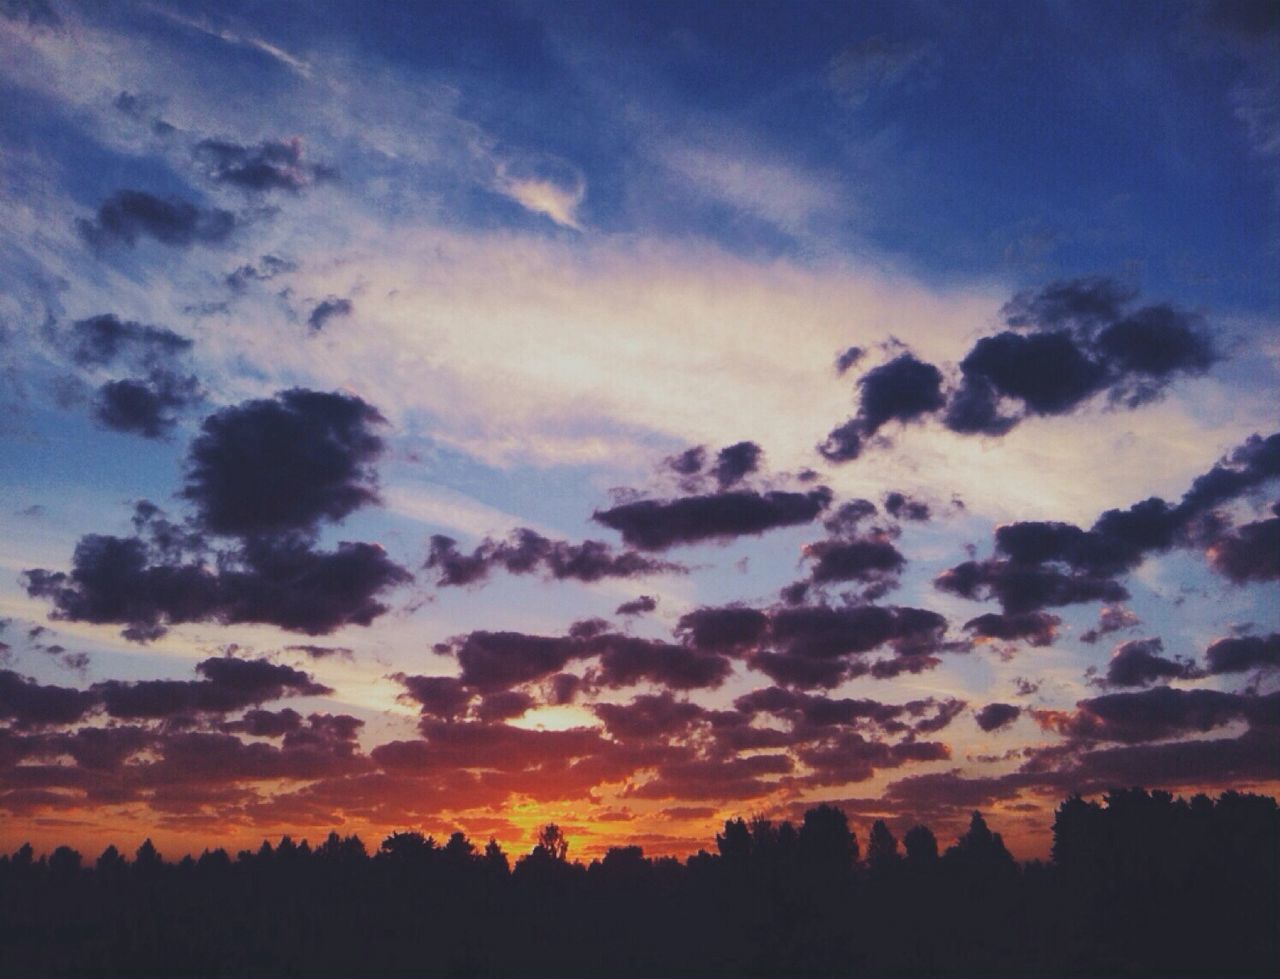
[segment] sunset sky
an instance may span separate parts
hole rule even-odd
[[[280,837],[458,830],[526,853],[539,823],[561,823],[579,859],[630,842],[653,854],[695,852],[729,815],[794,818],[816,801],[838,801],[860,834],[881,816],[898,832],[926,821],[947,844],[980,807],[1019,857],[1045,856],[1057,801],[1123,784],[1192,792],[1280,789],[1280,418],[1280,24],[1275,3],[359,3],[0,1],[0,849],[68,842],[91,854],[153,838],[165,856]]]

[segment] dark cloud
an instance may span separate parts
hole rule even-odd
[[[458,677],[417,676],[398,673],[391,676],[407,690],[400,699],[410,699],[421,707],[421,714],[447,720],[465,715],[474,695]]]
[[[1111,404],[1134,408],[1156,399],[1177,375],[1203,375],[1219,358],[1200,316],[1163,304],[1128,310],[1133,293],[1106,279],[1087,279],[1053,284],[1038,292],[1018,294],[1005,308],[1006,321],[1015,329],[980,339],[960,364],[962,379],[947,408],[945,422],[954,432],[1002,435],[1027,416],[1068,414],[1092,397],[1105,391]]]
[[[1280,669],[1280,633],[1272,633],[1266,636],[1242,636],[1225,638],[1211,643],[1206,652],[1207,671],[1212,674],[1237,673],[1255,669]]]
[[[1280,725],[1280,692],[1264,696],[1230,693],[1206,689],[1184,690],[1161,686],[1140,692],[1109,694],[1081,701],[1074,711],[1037,710],[1032,712],[1040,726],[1079,741],[1146,742],[1206,731],[1238,720],[1247,721],[1251,727],[1273,729]]]
[[[1122,606],[1104,606],[1099,615],[1098,625],[1080,635],[1081,642],[1095,643],[1103,636],[1128,628],[1133,628],[1140,624],[1138,617],[1130,610]]]
[[[353,303],[350,299],[330,296],[318,303],[312,310],[307,319],[308,327],[314,332],[320,332],[334,318],[348,317],[352,314],[354,307]]]
[[[593,520],[620,532],[627,545],[643,550],[664,550],[673,546],[747,535],[758,535],[772,529],[811,522],[831,503],[831,491],[824,486],[805,493],[774,491],[763,493],[746,490],[683,497],[671,500],[639,500],[594,513]]]
[[[687,477],[694,476],[701,472],[706,462],[706,446],[698,445],[689,448],[680,453],[665,460],[665,465],[672,471],[679,475]]]
[[[843,375],[863,358],[864,352],[862,348],[855,346],[850,346],[837,355],[835,362],[836,371],[838,375]]]
[[[759,754],[731,759],[701,759],[671,762],[658,767],[657,776],[632,790],[630,794],[638,798],[659,799],[675,798],[694,800],[710,800],[749,799],[763,796],[777,787],[777,783],[765,776],[790,774],[794,768],[794,761],[785,754]]]
[[[227,722],[220,727],[226,733],[243,733],[254,737],[281,738],[301,730],[303,723],[302,715],[290,708],[274,711],[258,708],[247,711],[239,720]]]
[[[231,212],[218,208],[202,208],[176,197],[160,198],[141,190],[119,190],[104,202],[93,219],[76,219],[77,230],[87,243],[96,248],[120,242],[134,247],[139,237],[149,237],[165,245],[185,248],[197,243],[216,244],[225,241],[238,226],[238,221]]]
[[[1280,581],[1280,516],[1244,525],[1213,543],[1208,550],[1211,567],[1235,583],[1241,584],[1251,581]]]
[[[896,519],[919,522],[929,521],[931,515],[930,508],[926,503],[911,498],[900,492],[892,491],[885,496],[884,505],[887,512]]]
[[[1141,744],[1097,749],[1080,755],[1071,769],[1053,780],[1072,790],[1101,791],[1119,785],[1156,784],[1170,786],[1194,786],[1198,789],[1214,785],[1226,786],[1257,781],[1274,781],[1280,774],[1280,740],[1271,732],[1249,731],[1237,738],[1193,739],[1161,744]]]
[[[1196,478],[1177,505],[1153,496],[1124,510],[1106,510],[1088,531],[1067,523],[1043,521],[1013,523],[997,528],[995,543],[999,557],[960,564],[936,578],[935,587],[972,599],[997,598],[1007,613],[1027,613],[1047,607],[1099,600],[1115,603],[1129,597],[1114,577],[1135,568],[1147,555],[1176,547],[1205,546],[1215,568],[1239,581],[1274,578],[1280,540],[1272,540],[1280,530],[1280,519],[1249,524],[1233,533],[1224,530],[1225,523],[1214,515],[1214,508],[1244,496],[1280,476],[1280,433],[1264,438],[1254,434],[1208,472]]]
[[[35,728],[52,725],[68,725],[80,720],[97,706],[98,698],[92,693],[59,686],[43,685],[9,670],[0,670],[0,715],[19,729]]]
[[[1081,573],[1064,572],[1035,565],[1020,565],[1012,562],[991,559],[984,561],[968,561],[944,572],[934,580],[935,587],[973,600],[997,598],[1008,615],[1021,615],[1046,608],[1096,601],[1117,602],[1130,597],[1125,587],[1112,579]]]
[[[979,638],[1003,640],[1024,640],[1033,646],[1040,647],[1051,645],[1056,638],[1061,619],[1057,616],[1042,612],[1026,612],[1015,614],[987,613],[970,620],[963,627]]]
[[[620,604],[615,610],[615,615],[626,616],[634,616],[646,614],[653,611],[657,608],[657,601],[654,597],[647,595],[642,595],[634,599]]]
[[[824,527],[834,535],[849,537],[856,535],[860,523],[878,512],[875,504],[868,500],[859,498],[842,503],[824,522]]]
[[[751,716],[765,712],[791,721],[793,735],[801,736],[807,730],[832,727],[875,728],[889,734],[921,734],[934,733],[946,727],[965,706],[964,702],[954,699],[939,701],[932,698],[900,704],[887,704],[871,699],[833,698],[776,687],[755,690],[734,700],[736,710]]]
[[[1000,703],[993,703],[985,706],[980,710],[976,712],[975,719],[980,729],[985,732],[991,732],[1013,723],[1021,714],[1021,709],[1015,705]]]
[[[193,342],[165,328],[123,320],[113,314],[101,314],[72,323],[70,334],[70,359],[81,368],[100,368],[120,365],[131,369],[140,376],[109,381],[99,387],[94,403],[94,417],[102,425],[113,430],[154,439],[164,437],[177,422],[176,413],[199,402],[204,396],[195,377],[181,373],[177,366],[179,359],[190,351]]]
[[[827,743],[798,749],[796,755],[812,771],[809,775],[796,780],[797,784],[809,786],[836,785],[866,780],[874,776],[876,769],[896,768],[910,762],[924,762],[946,760],[951,757],[950,747],[940,742],[910,741],[893,744],[868,739],[856,732],[844,732]]]
[[[123,681],[111,680],[93,685],[91,691],[100,697],[106,713],[111,717],[125,719],[155,719],[207,713],[227,713],[287,696],[315,696],[333,694],[332,689],[314,681],[308,674],[290,667],[261,660],[247,660],[222,657],[203,660],[195,669],[205,678],[197,681],[161,680]]]
[[[592,648],[600,653],[600,666],[595,681],[606,687],[624,687],[647,681],[677,690],[688,690],[720,687],[733,671],[730,661],[723,655],[657,641],[617,635],[608,635],[593,639]]]
[[[805,547],[805,557],[813,562],[810,574],[814,584],[856,581],[869,584],[878,583],[891,587],[905,566],[906,560],[886,535],[876,535],[852,540],[828,540],[815,542]]]
[[[127,638],[144,641],[160,636],[169,625],[205,621],[225,623],[261,622],[312,635],[327,634],[349,624],[367,625],[388,609],[374,597],[382,591],[408,581],[410,576],[374,544],[341,542],[334,552],[316,551],[307,540],[286,537],[252,539],[241,548],[221,555],[216,570],[200,561],[182,562],[157,553],[142,539],[87,535],[76,545],[71,573],[34,569],[24,572],[28,595],[52,601],[54,619],[123,624]]]
[[[890,421],[911,422],[940,409],[945,401],[942,391],[942,373],[933,365],[920,361],[910,354],[904,353],[888,363],[869,371],[859,379],[860,401],[859,412],[855,417],[832,431],[825,442],[818,447],[820,453],[830,461],[841,462],[856,459],[861,453],[864,442]]]
[[[354,654],[352,649],[348,647],[325,646],[312,644],[292,644],[284,648],[289,651],[301,652],[313,659],[319,659],[331,657],[338,657],[346,659],[352,659]]]
[[[202,525],[214,534],[249,535],[313,529],[321,520],[340,520],[355,509],[378,500],[374,462],[383,451],[383,442],[374,429],[385,421],[373,406],[354,396],[295,388],[278,394],[275,398],[249,401],[220,410],[206,418],[188,453],[186,484],[181,494],[197,506]]]
[[[512,718],[518,718],[536,705],[535,699],[530,695],[521,691],[497,691],[482,696],[475,710],[476,718],[483,722],[503,721]]]
[[[247,288],[251,281],[265,282],[298,269],[297,263],[270,254],[262,255],[257,265],[247,263],[240,266],[226,276],[226,281],[232,290],[239,292]]]
[[[722,606],[718,607],[703,607],[682,615],[676,626],[676,633],[687,643],[698,650],[715,650],[748,649],[757,645],[765,635],[770,621],[764,612],[744,606]]]
[[[145,378],[132,378],[106,382],[99,388],[94,401],[93,412],[95,420],[110,430],[159,440],[168,435],[177,423],[177,412],[200,402],[203,395],[195,376],[184,376],[158,370]]]
[[[665,739],[685,735],[694,723],[705,719],[707,711],[699,705],[676,699],[668,690],[658,694],[640,694],[627,704],[598,703],[590,708],[601,719],[612,738],[620,740],[648,741],[657,738]]]
[[[286,140],[269,140],[251,147],[221,140],[205,139],[196,145],[196,158],[207,167],[210,178],[217,182],[228,183],[249,191],[264,192],[273,190],[300,191],[319,180],[332,178],[337,174],[330,168],[304,162],[304,145],[300,137]]]
[[[1104,686],[1121,687],[1133,687],[1144,686],[1162,680],[1198,678],[1203,675],[1191,662],[1167,658],[1161,655],[1164,647],[1161,638],[1133,640],[1120,644],[1112,653],[1103,682]]]
[[[1008,325],[1018,329],[1038,329],[1068,327],[1093,327],[1119,319],[1124,309],[1137,295],[1136,291],[1104,276],[1056,282],[1037,290],[1028,290],[1017,293],[1001,310]]]
[[[77,365],[87,367],[111,366],[121,362],[134,366],[150,367],[160,363],[168,363],[178,356],[191,350],[194,342],[166,328],[121,319],[114,314],[101,314],[73,322],[70,333],[70,357]]]
[[[768,642],[775,648],[761,651],[749,656],[750,664],[783,685],[830,687],[850,677],[868,674],[876,678],[888,678],[904,672],[917,672],[937,666],[939,653],[961,648],[944,641],[947,620],[932,611],[907,607],[860,605],[837,607],[818,605],[780,608],[771,612]],[[861,660],[862,655],[887,646],[892,656],[870,663]]]
[[[762,452],[760,446],[751,441],[742,441],[721,449],[717,456],[716,463],[709,472],[715,478],[719,488],[723,490],[739,482],[746,476],[758,470]]]
[[[461,668],[461,679],[467,686],[480,691],[507,689],[520,684],[545,678],[561,671],[571,660],[591,656],[583,641],[570,638],[537,636],[511,632],[474,631],[445,645],[444,651],[457,657]]]
[[[426,569],[440,571],[436,583],[441,587],[469,585],[485,580],[495,566],[517,575],[539,572],[550,579],[592,582],[607,578],[627,578],[686,571],[682,565],[650,558],[630,550],[617,552],[605,542],[589,540],[576,544],[547,538],[528,528],[516,528],[504,542],[485,539],[470,555],[458,551],[455,539],[442,535],[432,535]]]

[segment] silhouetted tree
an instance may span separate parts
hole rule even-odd
[[[751,854],[753,841],[752,834],[745,821],[741,818],[725,821],[723,834],[717,834],[715,839],[718,851],[722,858],[731,862],[745,863]]]
[[[876,820],[872,826],[868,840],[867,862],[870,869],[881,874],[891,872],[902,861],[898,849],[898,842],[883,820]]]
[[[564,862],[567,858],[569,844],[560,827],[553,823],[548,823],[539,830],[536,848],[551,859],[557,862]]]
[[[359,837],[331,834],[313,854],[305,840],[245,850],[234,863],[222,849],[167,865],[148,841],[132,867],[110,846],[87,874],[69,846],[44,858],[27,845],[0,860],[0,976],[139,975],[618,975],[910,975],[1280,975],[1280,813],[1274,799],[1234,792],[1182,801],[1162,792],[1125,789],[1108,792],[1100,803],[1070,798],[1057,809],[1053,863],[1018,866],[979,813],[941,860],[933,833],[919,825],[905,835],[906,860],[884,822],[870,828],[866,874],[855,873],[858,847],[843,812],[830,804],[811,808],[797,830],[786,822],[729,820],[717,838],[720,855],[649,859],[638,845],[614,847],[588,868],[568,862],[563,830],[549,825],[512,873],[496,840],[478,857],[469,839],[456,832],[443,848],[418,833],[392,833],[370,860]]]
[[[938,861],[938,847],[936,838],[930,829],[922,825],[917,825],[906,833],[903,841],[908,865],[917,869],[924,869],[933,867]]]

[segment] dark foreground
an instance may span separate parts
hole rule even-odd
[[[1187,801],[1135,790],[1110,794],[1101,806],[1070,799],[1057,810],[1052,863],[1018,866],[976,813],[968,833],[941,855],[930,831],[920,826],[905,835],[905,853],[883,824],[876,824],[863,854],[840,811],[824,806],[808,811],[801,826],[734,820],[716,838],[717,854],[700,853],[686,861],[645,859],[637,847],[617,848],[588,868],[565,861],[565,843],[553,826],[513,870],[495,843],[478,853],[460,833],[442,847],[414,833],[394,834],[371,858],[358,838],[333,835],[315,850],[288,840],[231,858],[221,850],[169,865],[146,843],[130,863],[110,849],[88,869],[68,847],[35,861],[28,847],[0,861],[0,974],[9,975],[317,976],[322,975],[592,975],[608,976],[889,975],[1266,975],[1280,975],[1280,815],[1274,799],[1233,793]]]

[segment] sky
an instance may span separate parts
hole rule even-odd
[[[1181,793],[1280,790],[1280,444],[1274,398],[1280,374],[1280,6],[1273,2],[1138,3],[208,3],[0,1],[0,846],[131,847],[150,836],[167,856],[293,835],[465,832],[523,853],[541,823],[558,822],[580,859],[632,842],[654,855],[694,853],[732,815],[793,819],[821,800],[841,805],[864,841],[870,821],[930,825],[946,844],[979,807],[1019,857],[1045,857],[1058,801],[1131,784]]]

